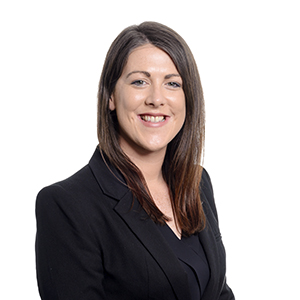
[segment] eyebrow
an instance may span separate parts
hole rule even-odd
[[[129,77],[133,74],[137,73],[141,73],[143,74],[149,78],[151,77],[151,74],[149,72],[143,71],[133,71],[129,73],[128,73],[126,77],[127,78]],[[180,77],[180,75],[178,74],[169,74],[165,76],[165,79],[169,79],[173,77]]]
[[[169,79],[173,77],[180,77],[180,75],[178,74],[169,74],[165,76],[165,79]]]

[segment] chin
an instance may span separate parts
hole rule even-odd
[[[155,139],[157,140],[146,139],[146,135],[133,139],[122,139],[120,142],[121,146],[125,152],[128,151],[131,153],[135,152],[143,155],[158,152],[156,153],[161,153],[165,154],[166,149],[168,144],[168,140],[161,140]]]
[[[167,145],[147,145],[149,146],[144,146],[143,148],[145,151],[153,153],[154,152],[161,152],[163,151],[164,153],[167,147]]]

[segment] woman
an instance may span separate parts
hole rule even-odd
[[[152,22],[145,22],[138,26],[128,27],[118,36],[109,49],[100,79],[98,97],[98,133],[99,145],[88,165],[66,180],[44,188],[37,197],[37,238],[36,242],[37,274],[40,294],[43,300],[68,299],[123,299],[183,299],[223,300],[235,299],[225,280],[225,253],[221,239],[211,183],[208,174],[200,165],[204,135],[204,112],[203,93],[195,61],[187,45],[179,35],[166,26]]]

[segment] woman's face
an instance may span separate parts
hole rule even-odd
[[[109,106],[111,110],[116,109],[117,118],[119,123],[120,141],[120,146],[127,155],[134,155],[134,153],[145,154],[152,152],[158,152],[165,153],[167,145],[176,135],[182,127],[185,120],[186,113],[184,92],[182,86],[182,80],[173,62],[167,53],[152,45],[148,44],[137,48],[129,55],[127,63],[120,78],[117,82],[115,89],[111,97]]]

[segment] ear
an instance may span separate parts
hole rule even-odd
[[[112,94],[111,97],[109,99],[109,109],[112,111],[116,109],[114,96]]]

